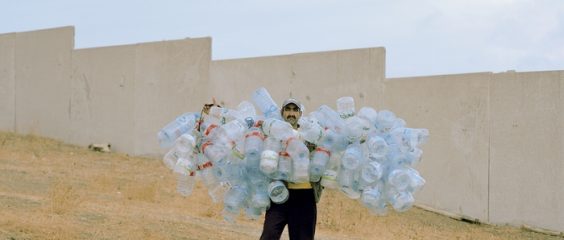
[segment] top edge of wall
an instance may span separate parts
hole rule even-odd
[[[22,34],[29,33],[41,32],[52,31],[56,30],[69,29],[73,31],[73,32],[75,31],[75,27],[71,25],[67,26],[64,26],[48,28],[37,29],[24,31],[11,32],[16,34],[21,33],[19,34],[24,33]],[[9,33],[0,33],[1,34],[11,34]]]
[[[422,79],[442,77],[452,77],[469,75],[473,75],[490,74],[495,74],[492,72],[469,72],[467,73],[460,73],[444,74],[432,75],[414,76],[398,77],[386,78],[386,81],[409,80],[407,79]]]
[[[476,72],[458,73],[446,74],[428,75],[416,76],[396,77],[386,78],[387,81],[407,80],[412,79],[424,79],[428,78],[445,77],[454,77],[466,75],[470,75],[491,74],[524,74],[545,73],[563,73],[564,75],[564,69],[562,70],[549,70],[527,71],[523,71],[521,72],[513,70],[509,70],[501,72],[486,72],[488,71],[480,72]]]
[[[213,39],[210,37],[204,37],[192,38],[186,37],[188,38],[180,39],[162,40],[158,41],[140,42],[136,43],[124,44],[111,45],[82,48],[74,49],[77,50],[83,50],[102,49],[106,48],[125,47],[131,46],[146,45],[156,44],[165,43],[172,43],[176,42],[193,41],[198,41],[207,40],[211,41]]]
[[[3,36],[14,35],[18,32],[8,32],[4,33],[0,33],[0,36]]]
[[[212,59],[212,62],[225,62],[230,61],[245,60],[260,59],[269,58],[288,57],[295,56],[310,55],[314,54],[333,53],[346,52],[350,51],[371,50],[382,50],[385,54],[386,50],[385,47],[369,47],[365,48],[358,48],[344,49],[326,50],[322,51],[304,52],[294,53],[275,55],[267,55],[255,56],[239,58],[234,58],[216,59]]]

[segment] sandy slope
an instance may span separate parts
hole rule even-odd
[[[0,132],[0,239],[258,239],[261,229],[262,219],[255,221],[246,220],[243,215],[235,225],[222,221],[220,204],[212,204],[203,186],[198,185],[191,197],[183,198],[174,192],[175,184],[174,176],[156,159],[130,157],[126,155],[91,152],[83,148],[64,144],[50,139]],[[325,191],[321,201],[318,206],[319,215],[317,239],[543,239],[563,239],[556,237],[530,232],[515,228],[471,224],[458,221],[416,208],[402,214],[392,213],[384,217],[371,216],[358,202],[347,199],[337,192]]]

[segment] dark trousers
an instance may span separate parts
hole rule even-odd
[[[285,226],[288,225],[289,238],[292,240],[313,240],[315,234],[317,210],[313,189],[289,189],[289,198],[284,204],[279,204],[271,203],[270,208],[266,211],[265,218],[261,240],[276,240],[280,238]]]

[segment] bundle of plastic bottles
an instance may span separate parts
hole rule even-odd
[[[234,109],[212,106],[207,114],[185,113],[164,127],[157,135],[161,146],[170,149],[163,158],[164,164],[177,175],[177,191],[184,196],[189,196],[198,177],[202,181],[214,202],[223,202],[224,207],[223,214],[226,220],[231,221],[243,210],[248,218],[256,219],[268,209],[271,203],[280,204],[287,200],[289,194],[284,182],[320,182],[324,189],[337,189],[349,198],[358,200],[374,214],[385,215],[389,207],[401,213],[411,208],[414,202],[413,194],[422,188],[425,181],[414,168],[419,163],[422,153],[420,147],[429,137],[428,129],[407,128],[404,120],[387,110],[377,111],[370,107],[363,107],[356,111],[353,97],[342,97],[337,99],[336,110],[324,105],[299,119],[299,127],[296,131],[290,124],[282,119],[280,109],[265,88],[258,88],[252,95],[253,104],[245,100]],[[254,106],[262,113],[258,115]]]

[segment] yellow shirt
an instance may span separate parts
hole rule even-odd
[[[299,183],[292,183],[288,182],[288,189],[311,189],[312,187],[310,183],[309,182]]]

